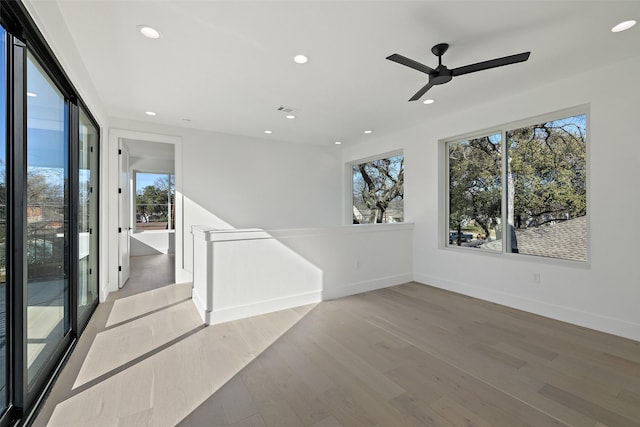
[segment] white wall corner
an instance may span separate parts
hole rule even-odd
[[[328,285],[323,288],[322,295],[322,300],[328,300],[335,299],[351,295],[367,292],[411,282],[414,279],[412,273],[408,272],[408,273],[359,282],[344,284],[337,286]]]

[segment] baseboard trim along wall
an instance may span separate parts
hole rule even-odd
[[[413,280],[424,285],[431,286],[506,306],[553,319],[638,341],[640,341],[640,325],[623,320],[604,316],[542,301],[522,297],[517,295],[500,292],[434,276],[416,273]]]
[[[398,285],[412,281],[412,273],[406,273],[404,274],[396,275],[382,278],[343,285],[334,286],[325,286],[322,292],[323,300],[335,299],[361,293]]]
[[[277,298],[231,307],[209,310],[205,309],[197,294],[193,293],[193,301],[205,324],[210,325],[292,308],[310,304],[315,304],[325,300],[334,299],[398,285],[412,281],[412,275],[408,273],[374,280],[338,286],[334,288]]]
[[[227,307],[213,310],[204,316],[203,320],[206,324],[211,325],[240,319],[254,316],[316,303],[321,302],[321,292],[317,291],[297,295],[293,295],[232,307]]]

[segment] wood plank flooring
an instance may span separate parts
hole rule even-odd
[[[155,289],[147,282],[143,294],[116,296],[91,320],[93,338],[81,342],[62,374],[35,425],[68,426],[75,425],[230,426],[554,426],[640,426],[640,343],[635,342],[415,283],[411,283],[300,308],[203,328],[181,284]]]

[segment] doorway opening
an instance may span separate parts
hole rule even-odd
[[[118,239],[111,246],[117,254],[117,270],[114,279],[118,289],[123,289],[131,278],[142,273],[135,271],[137,257],[157,256],[154,263],[170,264],[164,268],[157,267],[155,271],[171,275],[166,278],[157,278],[156,282],[176,283],[176,271],[182,258],[181,243],[182,222],[180,197],[180,171],[181,139],[173,137],[129,131],[112,130],[109,137],[115,154],[117,149],[118,190],[117,208],[112,208],[118,219]],[[116,290],[116,286],[112,286],[110,291]]]
[[[163,259],[168,263],[174,263],[175,243],[175,144],[132,139],[121,139],[120,163],[122,182],[121,224],[120,265],[120,276],[119,285],[121,289],[132,274],[131,267],[141,263],[131,263],[133,258],[157,255],[173,255],[169,257],[157,257],[156,262]],[[175,272],[170,279],[174,282]]]

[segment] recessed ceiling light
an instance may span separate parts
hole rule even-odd
[[[289,115],[285,116],[287,119],[294,119],[297,117],[294,115]]]
[[[148,111],[144,113],[147,115],[152,116],[156,116],[156,113],[151,111]]]
[[[142,35],[148,38],[154,39],[158,39],[160,37],[160,33],[154,28],[149,26],[143,25],[139,25],[137,28]]]
[[[636,24],[636,20],[629,20],[620,23],[614,26],[611,30],[613,32],[621,32],[631,28],[632,27]]]
[[[183,118],[182,120],[186,122],[191,122],[191,119],[187,118]]]
[[[29,97],[37,97],[37,94],[32,92],[28,92],[25,94]]]
[[[294,57],[294,61],[299,64],[304,64],[308,62],[308,57],[304,56],[306,55],[299,54]]]
[[[336,145],[340,145],[343,143],[340,141],[335,141],[334,145],[335,144]]]
[[[423,103],[429,105],[427,104],[432,104],[436,101],[432,99],[426,99],[428,100],[423,101]]]
[[[272,131],[270,130],[265,130],[264,133],[267,134],[272,134]]]
[[[364,133],[366,134],[370,134],[373,132],[370,130],[365,130]]]

